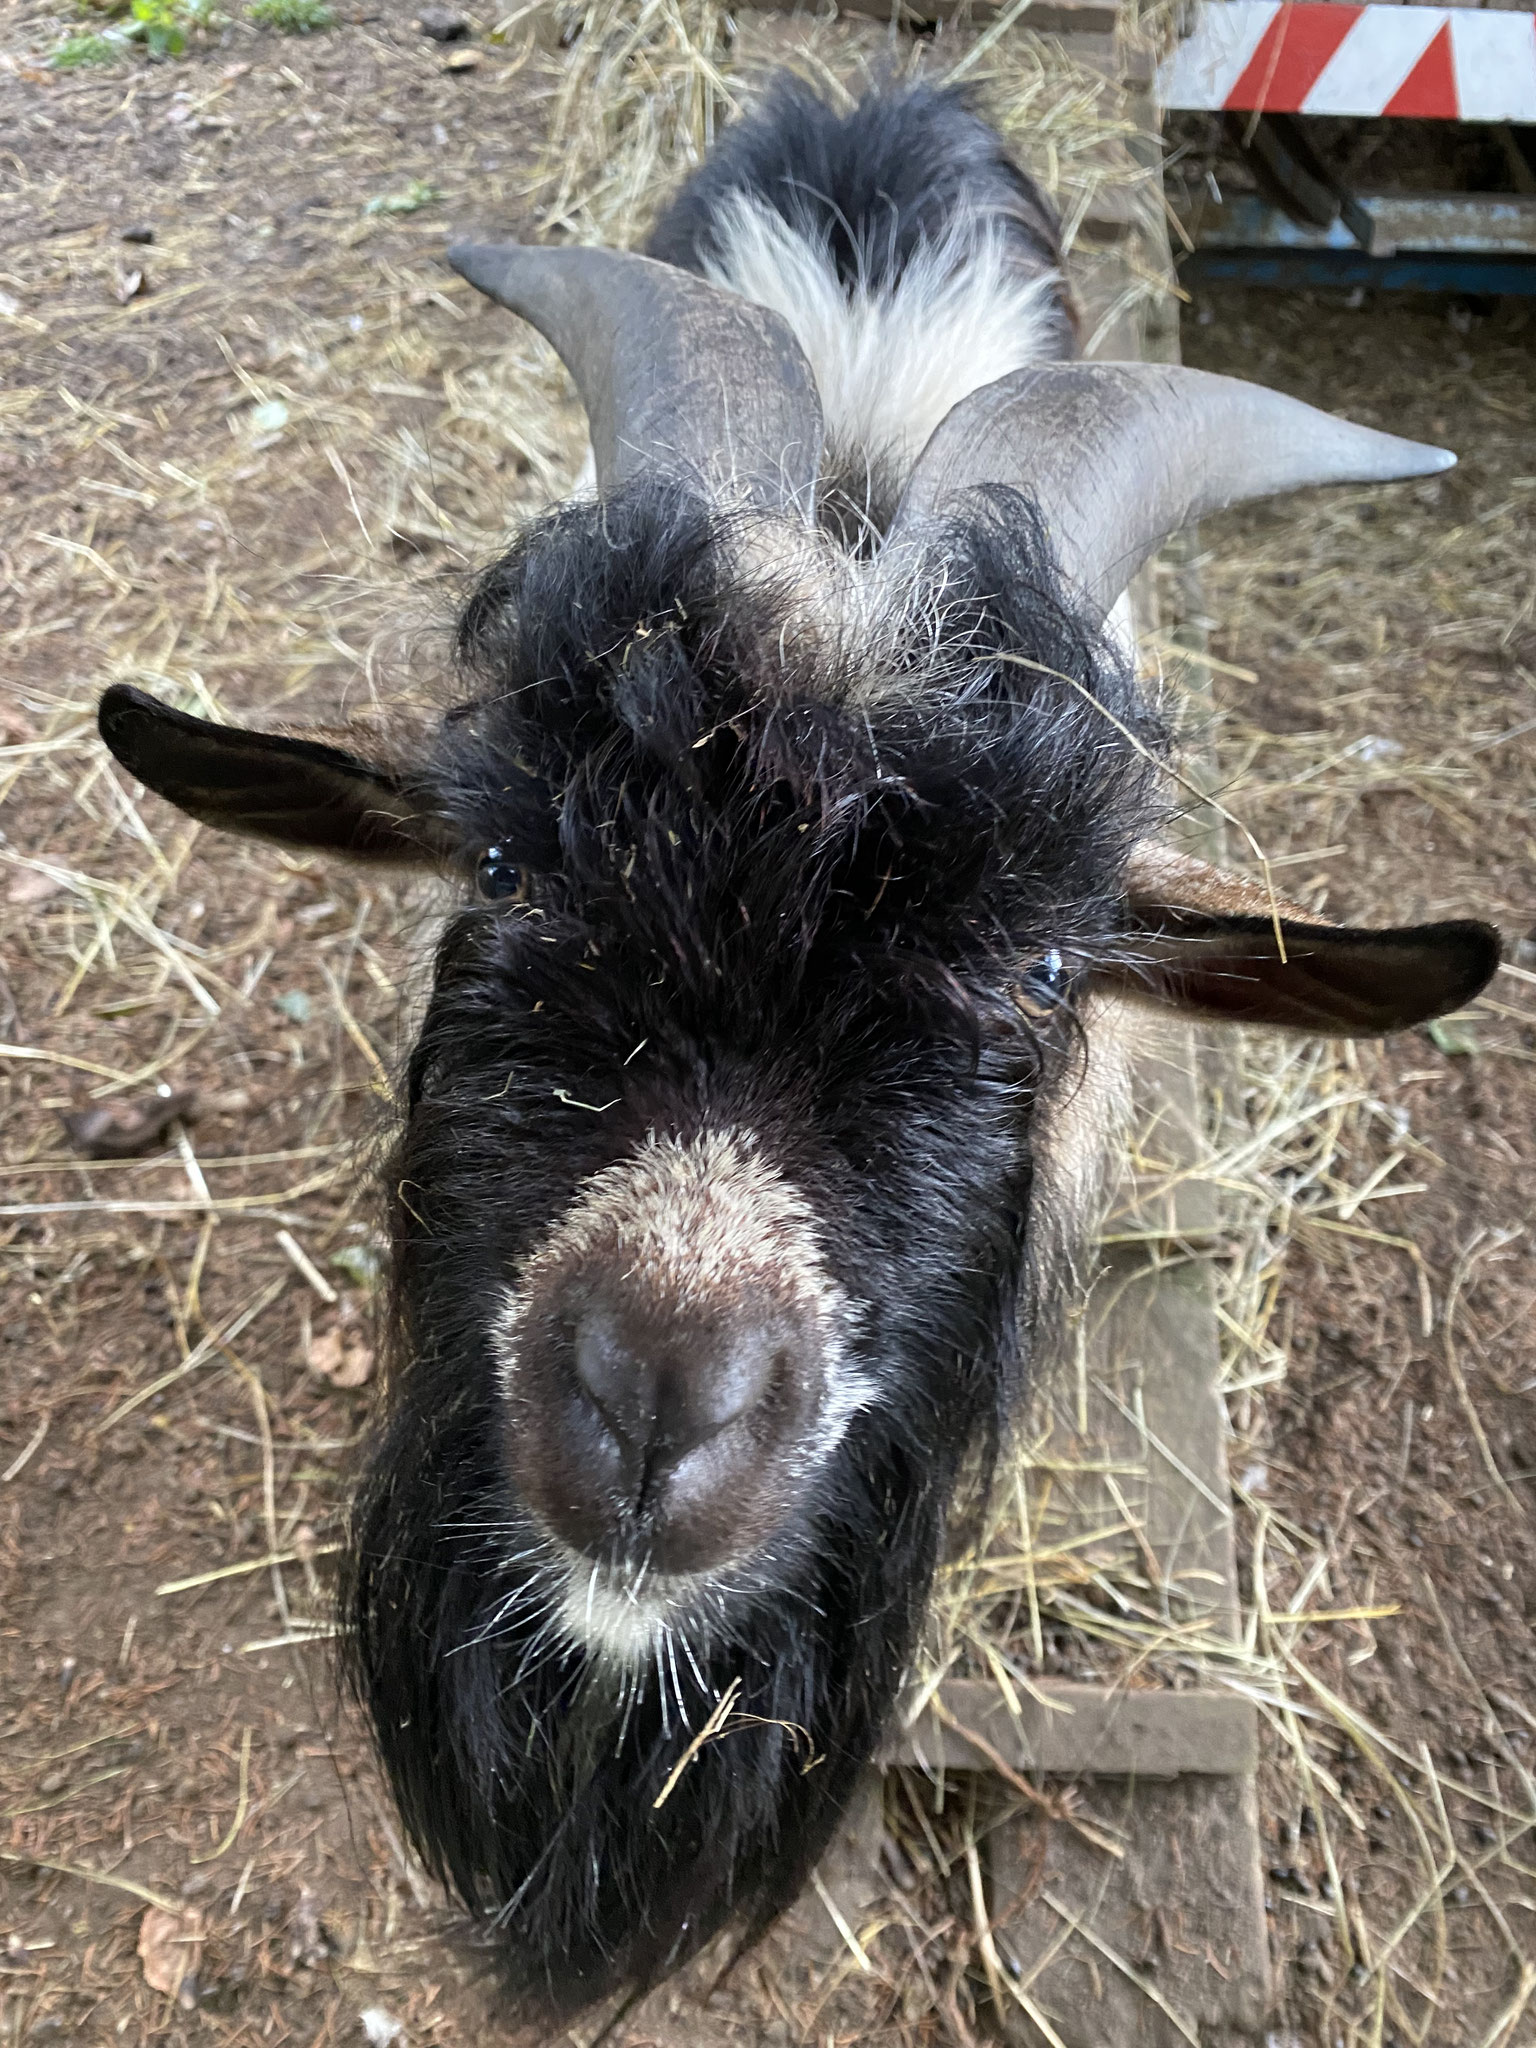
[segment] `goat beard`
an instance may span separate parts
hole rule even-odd
[[[965,1448],[989,1428],[985,1395],[956,1430],[934,1431],[932,1408],[903,1417],[878,1408],[857,1417],[815,1487],[777,1573],[770,1557],[751,1561],[759,1596],[723,1599],[696,1632],[683,1623],[644,1668],[619,1673],[567,1639],[554,1618],[536,1542],[510,1565],[519,1520],[484,1452],[492,1435],[479,1408],[396,1420],[356,1506],[343,1597],[351,1681],[373,1724],[383,1764],[413,1842],[429,1868],[464,1900],[502,1956],[510,1999],[526,2020],[567,2020],[613,1993],[643,1994],[733,1923],[750,1946],[801,1890],[877,1748],[913,1653]],[[738,1686],[728,1723],[679,1761],[731,1686]]]

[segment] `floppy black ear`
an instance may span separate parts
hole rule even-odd
[[[219,725],[172,709],[130,685],[114,685],[102,696],[98,717],[100,734],[115,758],[137,779],[200,822],[309,850],[335,852],[380,862],[422,862],[451,856],[457,837],[433,811],[405,768],[366,760],[348,748],[317,739]]]
[[[1499,938],[1492,926],[1469,920],[1372,930],[1323,923],[1300,907],[1281,901],[1271,913],[1264,889],[1187,857],[1149,848],[1133,857],[1128,883],[1126,964],[1112,977],[1127,993],[1140,993],[1192,1015],[1341,1036],[1375,1036],[1409,1027],[1460,1008],[1479,993],[1499,965]]]

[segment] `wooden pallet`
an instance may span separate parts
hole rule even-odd
[[[987,1831],[989,1905],[999,1959],[1018,1991],[994,2017],[1008,2039],[1035,2048],[1156,2048],[1188,2041],[1224,2048],[1262,2040],[1269,1993],[1255,1792],[1257,1709],[1235,1693],[1042,1681],[1012,1707],[991,1682],[948,1680],[881,1761],[972,1778],[981,1805],[1004,1817]],[[1143,1151],[1191,1172],[1169,1193],[1128,1182],[1114,1205],[1088,1318],[1088,1341],[1075,1378],[1043,1393],[1059,1448],[1079,1464],[1115,1465],[1156,1582],[1177,1590],[1180,1616],[1235,1635],[1238,1607],[1215,1311],[1204,1268],[1168,1253],[1216,1226],[1216,1192],[1198,1178],[1203,1057],[1189,1029],[1169,1023],[1147,1041],[1134,1074]],[[1126,292],[1132,274],[1168,264],[1161,219],[1113,189],[1081,223],[1071,269],[1095,356],[1177,360],[1176,302]],[[883,1892],[879,1785],[874,1780],[790,1921],[792,1947],[846,1968],[848,1944]],[[1114,0],[1035,0],[1027,24],[1118,81],[1148,138],[1156,135],[1150,51],[1120,37]],[[900,25],[960,17],[981,29],[1004,10],[997,0],[842,0],[852,40],[868,41],[870,16]],[[809,17],[774,13],[771,0],[751,25],[759,59],[792,58]],[[1027,1773],[1053,1793],[1070,1785],[1082,1829],[1050,1822],[1009,1788],[1008,1776]],[[1105,1494],[1083,1481],[1063,1510],[1084,1531],[1121,1518]],[[1142,628],[1156,626],[1156,577],[1143,576],[1136,591]],[[827,55],[825,12],[814,31]]]

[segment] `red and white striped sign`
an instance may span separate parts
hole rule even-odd
[[[1200,10],[1194,30],[1166,59],[1158,74],[1158,98],[1167,109],[1246,110],[1341,116],[1391,115],[1471,121],[1536,123],[1536,14],[1493,9],[1386,4],[1348,5],[1328,0],[1209,0]]]

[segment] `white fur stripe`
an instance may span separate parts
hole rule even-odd
[[[933,431],[956,403],[989,382],[1060,353],[1055,271],[1022,275],[999,224],[966,216],[911,260],[892,290],[844,289],[826,241],[800,233],[761,201],[740,193],[721,206],[715,229],[720,253],[707,268],[711,280],[780,314],[794,332],[812,367],[822,399],[831,447],[842,463],[901,484]]]

